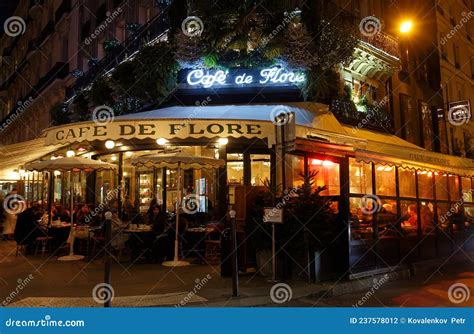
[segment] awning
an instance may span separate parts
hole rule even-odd
[[[11,180],[19,179],[19,175],[17,170],[27,163],[40,158],[59,149],[63,145],[58,145],[46,146],[44,137],[36,139],[6,146],[0,146],[0,179]]]
[[[358,143],[355,147],[355,158],[360,161],[371,162],[398,166],[408,168],[432,171],[442,171],[463,176],[474,175],[474,160],[465,158],[442,154],[430,151],[406,141],[394,135],[375,132],[370,130],[358,129],[353,130],[345,125],[346,131],[359,139]]]
[[[45,132],[47,145],[62,145],[75,143],[112,140],[151,139],[164,138],[170,140],[174,139],[230,137],[237,138],[261,138],[267,140],[269,147],[275,143],[275,129],[274,118],[281,112],[291,112],[295,113],[296,131],[296,137],[305,138],[310,134],[319,133],[323,136],[332,133],[345,134],[344,130],[326,105],[314,103],[291,103],[285,104],[226,105],[175,106],[116,117],[106,124],[92,121],[71,124],[49,128]]]

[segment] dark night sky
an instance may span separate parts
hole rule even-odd
[[[3,33],[4,27],[3,28],[4,22],[5,20],[12,15],[15,9],[16,8],[20,1],[16,0],[0,0],[0,34]]]

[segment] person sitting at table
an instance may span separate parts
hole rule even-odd
[[[34,244],[37,237],[46,235],[45,230],[41,228],[38,222],[41,217],[38,207],[34,205],[21,212],[18,216],[14,234],[14,238],[18,245],[26,245],[26,253],[32,253],[34,248]]]
[[[87,223],[88,217],[90,213],[89,208],[90,207],[86,204],[82,204],[80,208],[74,215],[74,223],[78,225],[86,225]]]
[[[147,224],[151,225],[153,230],[156,234],[152,242],[151,247],[151,257],[150,261],[154,263],[161,262],[165,260],[166,255],[166,251],[168,247],[168,241],[167,234],[164,232],[167,228],[167,218],[166,214],[162,211],[161,206],[155,203],[150,208],[147,213]]]
[[[58,204],[57,204],[54,209],[53,214],[53,221],[57,221],[58,220],[62,222],[70,222],[70,216],[69,211],[65,209],[62,205]]]
[[[408,232],[412,232],[416,229],[418,221],[417,210],[417,208],[415,204],[410,204],[407,209],[407,213],[402,219],[401,227],[406,231]]]
[[[153,231],[155,231],[159,236],[163,233],[165,229],[167,224],[167,220],[166,215],[162,212],[161,208],[158,204],[154,204],[153,206],[148,209],[146,222],[147,224],[152,226]]]

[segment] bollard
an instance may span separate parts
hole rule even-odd
[[[112,213],[109,211],[105,213],[104,231],[105,241],[105,250],[104,254],[105,258],[104,277],[104,283],[110,286],[111,284],[111,267],[110,248],[111,236],[112,232],[111,223]],[[104,307],[111,307],[111,299],[107,297],[107,299],[104,303]]]
[[[238,297],[240,296],[239,289],[238,266],[237,253],[237,245],[236,222],[236,211],[232,210],[228,213],[231,219],[231,226],[232,248],[232,281],[233,293],[233,297]]]

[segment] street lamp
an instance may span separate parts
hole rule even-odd
[[[413,25],[413,21],[411,20],[403,20],[400,25],[399,30],[401,34],[408,34],[412,31]]]

